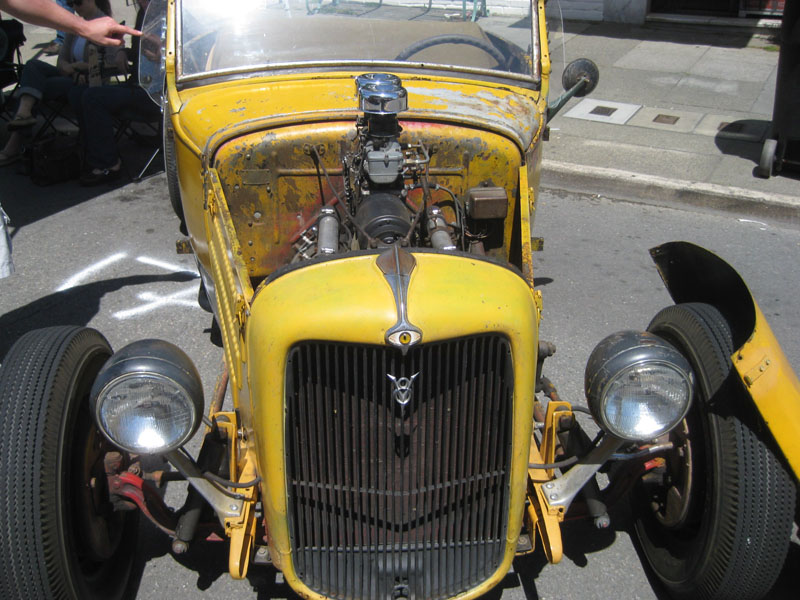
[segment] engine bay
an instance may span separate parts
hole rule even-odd
[[[264,133],[252,133],[222,145],[215,162],[250,275],[256,281],[285,265],[358,250],[379,249],[393,244],[413,248],[429,248],[446,252],[463,252],[509,261],[518,182],[509,175],[517,173],[522,155],[512,142],[497,135],[450,123],[431,124],[414,119],[401,120],[401,115],[408,110],[408,93],[399,77],[385,73],[365,73],[355,80],[359,112],[354,122],[323,123],[314,129],[314,144],[307,127],[291,126]]]

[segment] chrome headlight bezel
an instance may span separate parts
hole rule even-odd
[[[655,439],[677,426],[685,417],[691,405],[694,386],[694,375],[688,360],[673,346],[661,338],[649,332],[623,331],[608,336],[595,347],[586,366],[585,389],[589,407],[598,425],[609,434],[630,441],[645,441]],[[635,398],[636,392],[641,392],[642,380],[650,378],[654,390],[644,390],[654,395],[646,403]],[[613,407],[618,407],[616,415],[638,412],[638,421],[634,420],[635,426],[622,428],[622,418],[615,418]],[[629,376],[631,383],[628,390],[622,380]],[[626,392],[632,396],[626,398]]]
[[[151,339],[134,342],[114,354],[105,364],[95,380],[91,394],[91,410],[97,427],[114,445],[130,453],[155,455],[167,453],[182,446],[194,435],[202,419],[204,402],[202,385],[198,372],[187,355],[176,346],[164,341]],[[131,438],[109,426],[107,409],[114,398],[114,392],[122,389],[130,393],[132,383],[152,387],[162,395],[168,395],[170,400],[157,405],[146,405],[141,402],[128,408],[131,421],[142,420],[141,427],[160,418],[156,413],[170,412],[174,420],[168,425],[175,428],[170,437],[158,445],[144,445],[133,442]],[[141,414],[133,412],[140,409]]]

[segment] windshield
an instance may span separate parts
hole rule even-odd
[[[532,24],[530,0],[448,0],[382,0],[370,2],[343,0],[184,0],[179,3],[178,24],[178,80],[245,71],[259,71],[291,67],[362,66],[385,66],[401,62],[403,67],[452,70],[496,75],[538,82],[537,60],[538,45],[531,36],[539,28]]]

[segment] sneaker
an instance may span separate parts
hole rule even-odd
[[[80,185],[87,187],[113,182],[121,176],[121,168],[117,167],[116,169],[95,169],[83,174],[80,178]]]
[[[63,44],[56,39],[54,39],[50,44],[43,49],[43,53],[47,55],[57,55],[60,51]]]

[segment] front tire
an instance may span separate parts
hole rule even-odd
[[[734,350],[729,326],[716,308],[705,304],[683,304],[665,308],[655,316],[648,329],[676,346],[692,364],[696,378],[694,403],[685,421],[670,434],[675,447],[662,466],[644,476],[632,495],[636,517],[635,527],[644,555],[657,576],[674,598],[733,599],[741,600],[765,598],[780,573],[788,550],[795,504],[795,489],[792,479],[769,446],[759,417],[732,370],[730,357]]]
[[[103,459],[107,450],[113,450],[96,429],[89,411],[89,393],[96,374],[112,352],[107,342],[96,330],[78,327],[54,327],[27,333],[11,347],[0,370],[0,424],[4,432],[0,439],[0,517],[3,529],[0,538],[0,597],[11,600],[113,600],[123,596],[131,574],[136,545],[137,513],[113,511],[105,485]]]
[[[174,131],[171,120],[166,101],[165,101],[162,109],[163,127],[162,125],[165,169],[169,199],[172,208],[175,214],[180,220],[180,229],[183,234],[187,235],[184,213],[180,191],[177,169],[177,164],[174,135]]]

